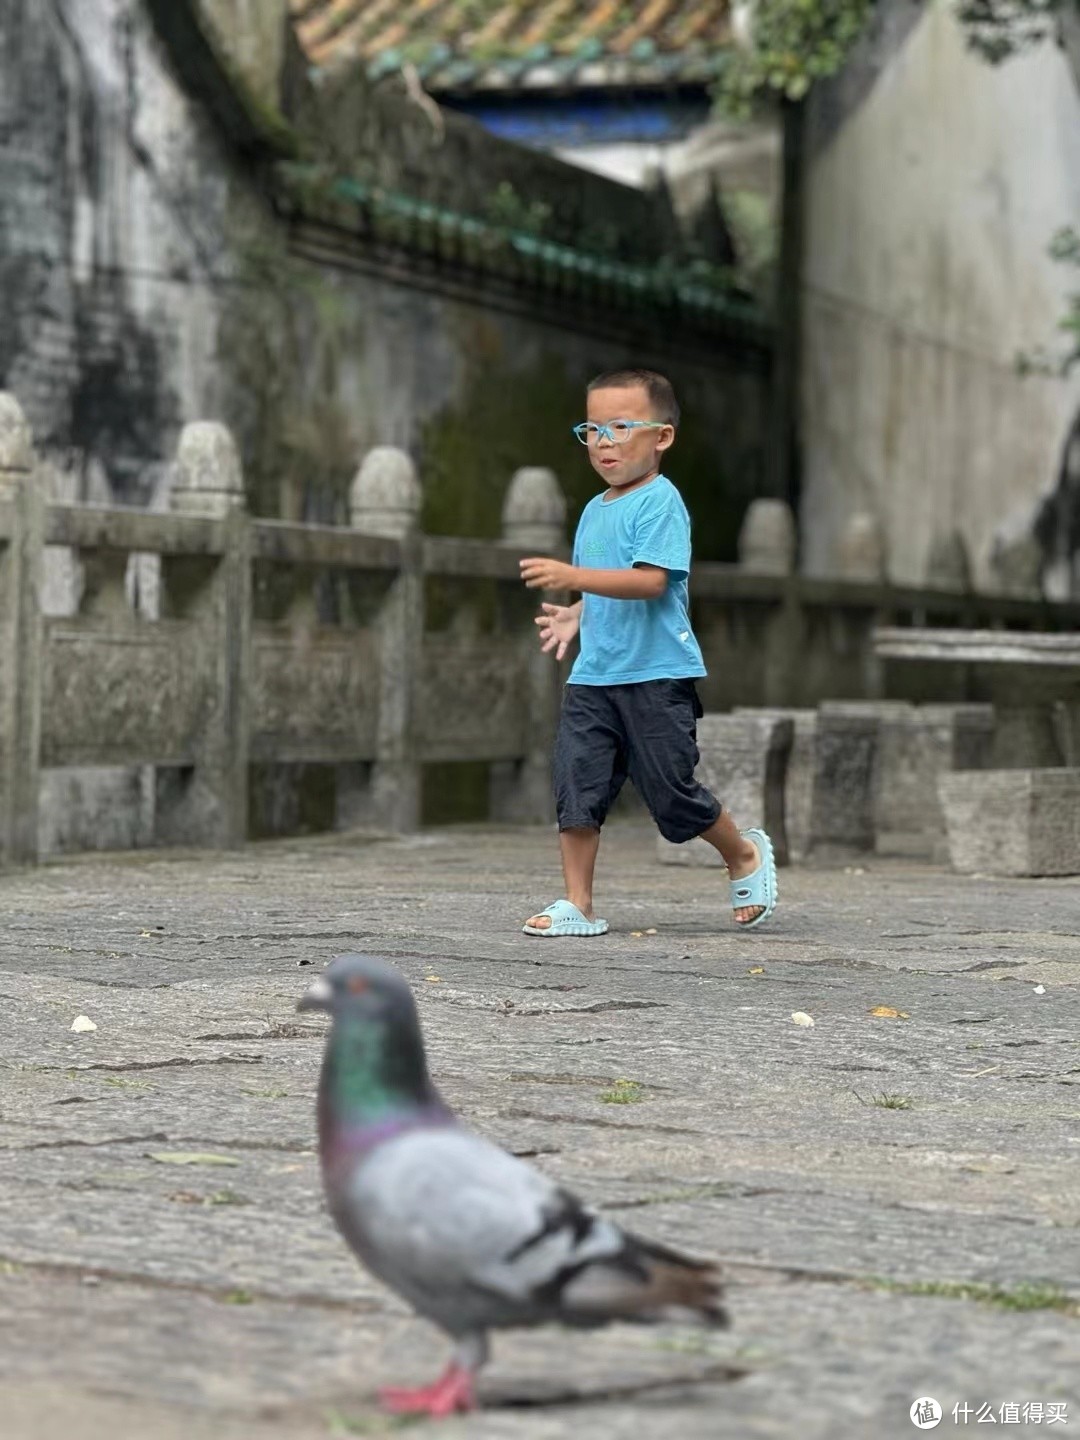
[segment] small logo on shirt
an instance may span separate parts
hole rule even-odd
[[[685,643],[689,641],[690,637],[690,631],[683,631],[679,633],[679,638],[681,642]]]
[[[606,552],[606,547],[604,541],[599,539],[595,539],[590,541],[586,541],[582,547],[582,553],[584,557],[593,558],[602,558]]]

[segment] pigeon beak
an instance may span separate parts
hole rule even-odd
[[[318,976],[300,999],[297,1005],[297,1011],[319,1010],[330,1011],[333,994],[333,990],[329,981],[323,976]]]

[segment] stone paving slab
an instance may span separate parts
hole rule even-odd
[[[720,1258],[728,1269],[734,1327],[719,1335],[619,1327],[583,1339],[554,1330],[499,1338],[484,1384],[486,1412],[442,1427],[447,1437],[640,1437],[869,1437],[914,1434],[906,1409],[920,1393],[951,1405],[1058,1400],[1080,1426],[1080,907],[1074,882],[982,880],[895,860],[783,871],[776,922],[749,935],[734,931],[712,872],[656,864],[652,831],[627,821],[605,837],[599,903],[614,932],[598,940],[545,942],[520,935],[519,920],[559,892],[555,838],[545,830],[454,829],[399,841],[352,835],[270,844],[227,855],[94,856],[2,876],[0,1139],[0,1429],[15,1440],[212,1437],[241,1440],[389,1433],[371,1403],[376,1384],[433,1373],[445,1354],[440,1338],[356,1267],[324,1216],[315,1160],[313,1097],[324,1029],[293,1007],[316,966],[347,948],[392,956],[415,986],[438,1083],[470,1122],[641,1232]],[[98,1029],[73,1035],[80,1013]]]

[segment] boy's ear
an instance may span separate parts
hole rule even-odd
[[[677,433],[673,425],[666,424],[663,429],[659,432],[656,443],[657,450],[661,451],[665,451],[670,448],[674,444],[677,437]]]

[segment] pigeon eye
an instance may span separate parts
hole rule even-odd
[[[360,994],[364,992],[368,989],[368,982],[363,977],[354,977],[348,981],[347,988],[350,993],[355,994]]]

